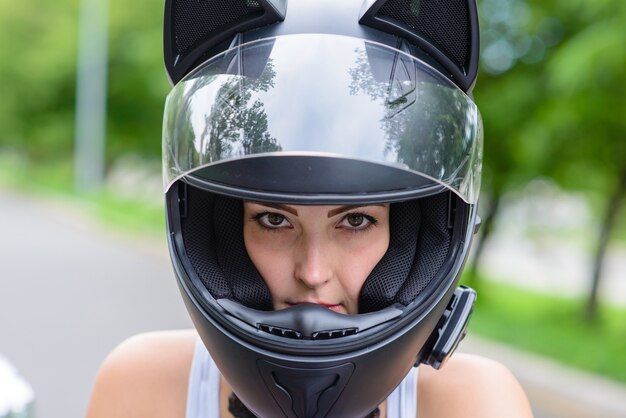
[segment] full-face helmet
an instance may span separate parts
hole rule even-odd
[[[475,0],[291,0],[165,0],[165,52],[167,72],[174,86],[166,101],[163,131],[163,161],[169,248],[179,287],[196,329],[218,367],[241,401],[259,417],[364,417],[384,400],[414,366],[424,363],[440,368],[464,335],[475,297],[473,290],[457,286],[476,223],[482,152],[482,131],[479,111],[469,95],[477,74],[478,30]],[[310,303],[274,311],[268,287],[250,259],[243,240],[242,200],[299,205],[348,205],[390,203],[390,240],[388,250],[366,279],[359,298],[359,314],[343,315]]]

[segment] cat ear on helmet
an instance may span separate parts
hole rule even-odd
[[[478,13],[475,0],[365,0],[361,10],[360,23],[403,38],[414,44],[432,57],[448,72],[448,76],[466,93],[473,87],[478,72],[479,38]]]
[[[224,43],[230,43],[237,33],[274,23],[284,20],[287,6],[287,0],[165,0],[164,30],[164,48],[165,66],[171,82],[175,84],[194,68],[214,50]]]

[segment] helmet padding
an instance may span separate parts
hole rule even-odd
[[[370,274],[361,291],[359,303],[359,312],[363,313],[376,311],[395,303],[407,305],[430,283],[442,266],[447,257],[450,245],[451,231],[448,227],[448,193],[444,192],[431,196],[390,205],[390,244],[386,253]]]

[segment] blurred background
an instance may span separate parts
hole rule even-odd
[[[162,111],[169,86],[162,60],[162,3],[152,1],[90,0],[0,2],[0,353],[32,384],[38,418],[83,416],[98,367],[108,352],[123,339],[138,332],[190,327],[171,274],[165,241],[160,167]],[[513,370],[528,392],[538,417],[626,417],[626,47],[626,3],[622,0],[480,0],[482,66],[474,93],[485,123],[484,177],[480,206],[482,224],[463,280],[478,290],[479,296],[465,350],[497,357]]]

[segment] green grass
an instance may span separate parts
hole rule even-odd
[[[144,202],[139,202],[113,195],[109,193],[105,193],[101,195],[89,198],[93,204],[93,213],[100,221],[114,228],[135,233],[145,233],[165,236],[165,218],[164,205],[156,205],[152,203]]]
[[[25,192],[35,192],[40,194],[53,195],[62,194],[69,195],[72,191],[72,168],[71,161],[46,162],[45,164],[39,164],[35,162],[28,161],[17,154],[13,154],[5,150],[0,149],[0,184]]]
[[[470,325],[470,332],[485,337],[515,346],[528,351],[554,358],[561,362],[626,383],[626,308],[601,306],[598,320],[593,323],[586,321],[583,314],[584,301],[542,294],[491,281],[481,283],[479,295]]]
[[[66,200],[68,204],[76,206],[107,226],[117,230],[133,234],[140,233],[164,235],[164,202],[157,199],[149,202],[132,199],[117,195],[106,189],[100,191],[88,193],[77,193],[73,186],[73,169],[71,160],[48,162],[44,165],[40,165],[15,158],[8,158],[0,153],[0,186],[23,193],[40,196],[44,198],[59,198]]]

